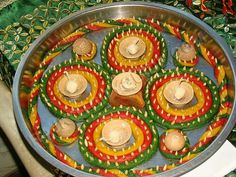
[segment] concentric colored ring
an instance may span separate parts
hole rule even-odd
[[[128,32],[124,32],[124,34],[120,34],[115,38],[112,40],[109,46],[108,53],[109,59],[109,63],[113,66],[118,68],[120,64],[120,66],[124,66],[126,71],[126,69],[127,69],[131,71],[135,71],[138,69],[133,67],[137,66],[141,67],[146,64],[148,66],[152,67],[156,64],[157,64],[160,53],[159,48],[159,42],[155,40],[154,36],[152,36],[148,33],[144,31],[142,32],[131,30],[133,31]],[[144,55],[138,60],[133,60],[127,59],[120,54],[119,50],[119,46],[121,42],[121,39],[124,39],[128,37],[137,37],[141,39],[145,42],[146,46],[146,51]],[[111,60],[113,56],[117,60]]]
[[[127,108],[118,107],[114,108],[110,108],[109,110],[105,110],[102,114],[101,112],[97,115],[92,115],[93,119],[85,122],[81,127],[81,135],[79,139],[79,146],[81,153],[88,162],[94,165],[104,168],[110,169],[114,168],[121,169],[129,169],[136,166],[141,163],[147,160],[156,152],[158,144],[158,133],[154,125],[151,125],[152,120],[148,120],[147,114],[143,115],[141,112],[137,112],[135,108]],[[134,142],[129,142],[125,147],[118,149],[111,148],[110,146],[105,143],[101,141],[101,132],[103,127],[105,123],[117,119],[121,119],[126,121],[130,124],[132,131]]]
[[[193,85],[194,92],[197,99],[197,104],[187,108],[181,109],[171,107],[170,105],[165,99],[163,95],[163,91],[166,83],[169,81],[179,79],[186,79],[190,77],[190,75],[188,75],[180,74],[179,76],[175,75],[172,77],[167,77],[157,81],[155,83],[151,89],[151,95],[150,99],[152,100],[152,105],[156,112],[160,114],[164,119],[168,119],[168,120],[174,121],[173,117],[169,119],[164,115],[169,114],[171,114],[168,116],[177,116],[175,121],[177,123],[181,123],[190,121],[201,115],[205,114],[208,111],[212,104],[212,99],[210,91],[207,87],[204,86],[203,82],[197,80],[196,76],[192,76],[189,80],[190,84]],[[159,110],[158,104],[156,107],[155,103],[156,101],[160,105],[160,109]],[[190,82],[195,82],[193,83]]]
[[[60,118],[66,117],[76,121],[79,121],[84,118],[88,116],[92,113],[94,113],[106,106],[111,90],[111,81],[106,72],[102,70],[102,69],[99,65],[92,63],[86,63],[82,61],[74,61],[70,60],[53,67],[46,72],[42,80],[42,83],[40,87],[40,95],[43,102],[48,108],[52,113]],[[57,84],[62,77],[65,71],[69,73],[77,73],[83,75],[87,80],[90,86],[90,93],[86,97],[81,100],[71,100],[66,98],[60,93],[58,89]]]
[[[121,156],[129,154],[134,151],[138,150],[139,147],[141,147],[144,141],[144,135],[140,127],[136,125],[136,124],[132,122],[132,118],[131,120],[124,118],[128,123],[130,126],[132,130],[133,135],[135,139],[135,144],[133,144],[127,149],[123,151],[115,151],[108,146],[103,141],[99,141],[102,130],[104,126],[103,122],[104,123],[109,122],[109,120],[105,121],[101,120],[99,125],[97,126],[96,127],[93,132],[93,137],[91,137],[91,141],[94,142],[94,147],[98,147],[97,148],[101,153],[106,154],[113,156]],[[86,130],[86,136],[87,134],[89,138],[89,134],[90,130],[89,128],[87,132]],[[121,118],[112,118],[112,120],[116,120]],[[124,162],[124,159],[123,156],[121,160]],[[150,140],[147,142],[150,143]],[[115,116],[119,116],[118,114]],[[119,159],[118,157],[117,160]]]
[[[218,91],[216,85],[208,78],[201,72],[197,70],[189,69],[184,68],[184,69],[177,68],[176,70],[170,70],[164,71],[151,77],[146,87],[145,92],[146,108],[151,117],[161,126],[167,128],[192,129],[201,126],[210,121],[218,110],[220,100]],[[172,80],[181,79],[181,78],[189,81],[193,87],[197,101],[197,103],[186,108],[173,108],[165,99],[163,95],[163,89],[166,83]]]
[[[192,114],[192,115],[196,113],[196,111],[202,112],[204,112],[200,110],[203,108],[205,102],[207,105],[207,103],[205,100],[204,94],[201,89],[198,85],[194,83],[190,83],[194,91],[197,102],[194,106],[183,109],[179,109],[175,108],[169,106],[169,104],[164,97],[162,93],[164,89],[165,85],[165,84],[161,86],[161,87],[157,89],[156,94],[156,100],[154,97],[154,101],[158,101],[158,102],[160,106],[164,111],[169,113],[170,115],[185,116]],[[205,87],[203,86],[207,93],[210,91]],[[211,102],[211,98],[208,103],[208,106]],[[208,94],[209,98],[212,97],[210,96],[212,95]],[[182,78],[180,77],[176,77],[176,79],[178,78]],[[186,118],[185,120],[187,121]],[[157,81],[156,83],[158,83]]]
[[[103,66],[112,74],[117,74],[121,72],[126,71],[138,72],[144,74],[152,74],[158,71],[163,68],[166,63],[167,59],[167,47],[164,39],[158,31],[150,26],[146,25],[138,24],[140,25],[128,25],[115,29],[111,32],[105,37],[101,51],[102,61]],[[133,60],[127,59],[122,56],[119,51],[119,44],[121,40],[128,36],[133,36],[141,38],[145,43],[147,48],[145,54],[141,58],[137,60]]]

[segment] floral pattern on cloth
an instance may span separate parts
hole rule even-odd
[[[15,0],[1,0],[0,3],[0,10],[15,2]]]
[[[2,30],[0,26],[0,50],[2,53],[5,62],[9,62],[8,63],[13,69],[13,70],[9,68],[7,72],[3,72],[2,79],[11,89],[13,77],[18,65],[23,57],[23,55],[27,50],[32,42],[41,34],[48,28],[53,24],[66,16],[74,12],[93,6],[100,4],[113,2],[110,0],[90,0],[86,1],[76,0],[66,0],[62,1],[56,0],[49,0],[46,5],[41,5],[33,10],[35,11],[30,14],[25,15],[20,18],[19,21],[9,25]],[[2,61],[4,60],[0,60],[0,66],[5,66]],[[1,67],[0,70],[6,70]]]

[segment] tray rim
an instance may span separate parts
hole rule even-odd
[[[31,148],[40,156],[47,162],[53,166],[71,175],[80,176],[98,176],[96,175],[87,173],[73,168],[63,163],[54,157],[45,150],[37,141],[31,133],[28,128],[24,120],[24,116],[20,107],[19,96],[19,86],[22,76],[22,72],[26,63],[29,59],[29,56],[33,53],[33,49],[37,47],[40,43],[57,28],[63,25],[68,21],[76,18],[81,15],[90,13],[94,11],[101,10],[106,8],[128,6],[138,6],[153,7],[160,8],[178,13],[184,17],[193,20],[196,24],[201,26],[209,34],[214,37],[214,39],[221,48],[227,58],[229,58],[228,62],[232,69],[233,76],[235,82],[236,75],[236,71],[233,69],[236,68],[236,62],[232,53],[230,49],[224,40],[208,25],[196,17],[188,13],[174,7],[166,5],[160,3],[148,2],[136,2],[119,2],[108,4],[101,5],[87,8],[87,9],[78,11],[71,14],[55,23],[36,39],[31,45],[25,54],[18,67],[14,78],[12,100],[13,98],[13,108],[18,126],[25,139],[29,143]],[[214,141],[202,152],[199,155],[188,162],[181,165],[171,170],[166,171],[159,174],[151,175],[154,176],[179,176],[195,168],[212,156],[221,146],[224,142],[234,126],[236,122],[236,101],[234,98],[234,101],[231,114],[226,124]],[[236,92],[236,88],[234,86],[234,92]]]

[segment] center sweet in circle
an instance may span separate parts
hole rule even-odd
[[[127,58],[128,59],[138,59],[145,53],[146,49],[146,45],[144,41],[140,38],[135,36],[129,36],[131,37],[126,37],[123,39],[121,39],[121,41],[119,45],[119,51],[123,57]]]
[[[184,134],[181,134],[178,130],[175,130],[171,131],[167,133],[166,132],[166,136],[164,140],[165,146],[170,150],[174,151],[178,151],[182,149],[184,147],[185,143],[185,139],[183,135]]]
[[[126,72],[116,75],[112,81],[112,87],[114,91],[120,95],[127,96],[135,94],[141,90],[142,86],[142,80],[140,76],[138,74],[130,72]]]
[[[132,89],[136,88],[137,85],[136,84],[135,80],[133,79],[131,74],[126,77],[122,78],[121,82],[121,86],[125,89]]]
[[[80,96],[86,89],[88,85],[88,83],[86,79],[83,75],[76,73],[71,73],[65,72],[58,84],[58,86],[60,93],[67,97],[72,98],[76,98]]]
[[[166,100],[173,105],[178,108],[181,108],[192,101],[194,97],[194,91],[192,85],[185,80],[181,79],[177,80],[173,80],[168,82],[165,86],[163,92],[163,94]]]
[[[136,54],[138,52],[139,48],[137,44],[132,44],[127,47],[127,52],[131,54],[132,55]]]
[[[67,118],[63,118],[63,119],[58,120],[55,125],[55,130],[58,135],[65,138],[71,136],[74,132],[76,129],[76,124],[71,120]]]
[[[73,80],[68,80],[66,84],[66,90],[71,93],[75,93],[78,89],[79,85]]]
[[[176,99],[180,100],[181,99],[185,96],[186,91],[185,88],[178,85],[175,90],[175,95],[174,95]]]
[[[124,145],[127,141],[128,142],[132,135],[132,131],[130,126],[128,122],[124,120],[118,119],[116,120],[112,120],[106,123],[103,128],[102,131],[102,137],[101,139],[105,141],[108,144],[115,147],[118,146]]]

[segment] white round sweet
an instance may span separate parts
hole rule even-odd
[[[184,88],[180,86],[178,86],[175,90],[175,95],[174,95],[176,99],[180,100],[181,99],[184,97],[186,92],[185,88]]]
[[[175,131],[168,132],[166,135],[165,140],[164,138],[164,143],[167,148],[168,149],[172,151],[178,151],[182,149],[184,147],[185,143],[185,139],[183,135],[184,134],[182,134],[177,130],[173,130]]]
[[[55,131],[58,135],[58,136],[66,138],[69,137],[75,132],[76,128],[76,124],[71,120],[67,118],[62,118],[64,119],[59,119],[57,123],[55,125]]]

